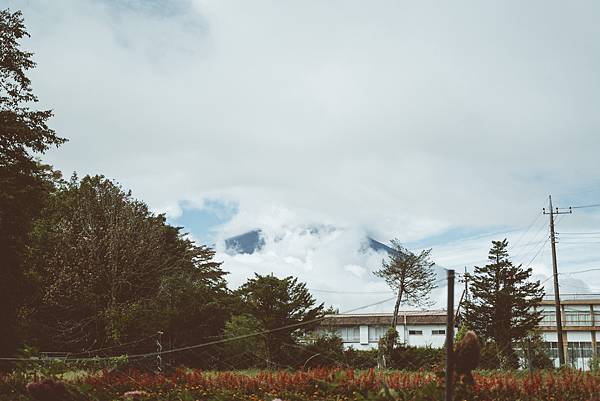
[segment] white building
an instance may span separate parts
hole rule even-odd
[[[359,350],[377,349],[379,339],[385,334],[392,319],[392,313],[380,313],[378,314],[342,314],[330,315],[323,321],[320,332],[333,331],[340,335],[345,348],[353,348]],[[438,348],[443,347],[445,341],[446,327],[446,311],[442,310],[435,311],[400,311],[398,316],[396,329],[399,335],[399,340],[408,345],[422,347],[428,346]]]
[[[561,297],[563,332],[563,344],[566,360],[570,366],[585,370],[589,369],[592,356],[600,350],[597,345],[600,341],[600,294],[593,298],[589,294],[583,295],[566,294]],[[334,331],[340,335],[346,348],[351,347],[358,350],[377,349],[378,342],[388,328],[392,318],[392,313],[377,314],[345,314],[329,315],[323,322],[319,332]],[[428,346],[436,348],[444,346],[446,330],[446,310],[436,310],[434,311],[399,311],[397,328],[399,340],[407,345],[422,347]],[[558,368],[558,348],[554,302],[551,296],[547,296],[539,306],[543,317],[539,327],[550,357]]]
[[[600,297],[592,298],[589,293],[584,295],[566,294],[561,296],[561,317],[563,328],[563,345],[566,361],[572,367],[585,370],[589,369],[592,356],[598,352],[597,344],[600,339]],[[556,328],[556,317],[553,296],[549,295],[545,297],[540,306],[543,316],[540,326],[542,337],[549,349],[549,356],[554,360],[555,366],[559,366],[558,355],[558,344]]]

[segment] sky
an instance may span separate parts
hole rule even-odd
[[[8,0],[8,7],[22,10],[31,36],[21,45],[35,53],[37,68],[30,73],[41,107],[54,110],[51,126],[70,141],[43,158],[65,174],[102,174],[120,183],[199,242],[214,246],[233,289],[254,273],[299,276],[320,300],[343,310],[385,299],[389,294],[385,284],[371,273],[380,266],[382,255],[360,249],[367,235],[384,243],[396,237],[413,251],[433,247],[432,257],[439,266],[461,270],[484,263],[492,240],[509,238],[513,261],[533,268],[536,277],[548,284],[551,265],[547,216],[541,215],[551,193],[557,207],[600,204],[599,150],[600,104],[600,3],[593,1],[416,2],[332,0],[328,1],[126,0]],[[557,221],[559,266],[562,292],[600,292],[600,271],[579,272],[600,267],[600,208],[580,208]],[[265,236],[265,249],[253,255],[233,255],[224,248],[223,239],[258,228]],[[381,311],[392,309],[388,302],[374,308]],[[442,288],[432,298],[444,299]]]

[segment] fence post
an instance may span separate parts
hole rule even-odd
[[[447,316],[446,339],[446,357],[445,392],[445,401],[453,401],[454,377],[454,352],[453,348],[454,326],[454,286],[455,270],[447,270]]]
[[[157,346],[157,370],[160,374],[162,371],[162,357],[161,355],[163,347],[162,346],[161,341],[163,333],[162,331],[158,331],[157,334],[156,344]]]

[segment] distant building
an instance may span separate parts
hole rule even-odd
[[[562,294],[561,299],[561,317],[563,328],[563,346],[565,353],[566,362],[571,366],[579,369],[588,370],[593,356],[600,352],[597,345],[600,340],[600,294]],[[543,339],[549,350],[549,356],[554,360],[555,366],[559,367],[558,354],[558,344],[556,328],[556,319],[553,295],[546,295],[540,306],[543,318],[540,324]]]
[[[376,349],[380,338],[385,334],[392,319],[392,313],[374,313],[372,314],[339,314],[327,316],[323,322],[319,331],[323,332],[334,331],[341,337],[345,348],[353,348],[357,350],[363,350]],[[400,311],[396,328],[400,341],[408,345],[422,347],[428,346],[436,348],[444,347],[446,328],[446,310],[440,310],[436,311]]]
[[[583,295],[566,294],[561,297],[564,349],[567,364],[577,369],[588,370],[593,356],[600,353],[600,294],[587,294]],[[345,348],[353,348],[359,350],[376,349],[380,338],[384,335],[392,319],[392,313],[367,313],[365,314],[344,314],[328,315],[319,328],[320,332],[334,331],[341,337]],[[434,310],[432,311],[400,311],[396,328],[400,341],[411,346],[440,348],[444,346],[446,330],[446,310]],[[547,348],[548,355],[554,362],[555,366],[559,367],[555,312],[553,298],[549,294],[542,302],[539,307],[542,313],[542,319],[539,326],[542,338]]]

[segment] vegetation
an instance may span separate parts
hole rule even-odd
[[[35,223],[28,249],[27,274],[33,290],[26,309],[27,336],[39,347],[69,351],[77,351],[114,346],[152,335],[161,330],[172,347],[184,346],[218,334],[227,318],[228,292],[220,264],[212,260],[214,252],[205,246],[199,246],[186,238],[179,229],[166,224],[164,216],[151,214],[144,203],[134,199],[117,185],[101,176],[94,176],[59,184],[52,193],[41,217]]]
[[[487,346],[496,348],[501,366],[506,367],[516,367],[518,363],[514,349],[515,343],[521,342],[533,332],[541,319],[541,312],[534,307],[541,301],[543,294],[543,288],[538,281],[531,281],[532,269],[513,265],[509,258],[507,250],[508,240],[499,241],[493,241],[488,258],[490,262],[482,267],[476,266],[473,274],[468,274],[469,290],[472,295],[471,299],[465,301],[462,315],[464,323],[486,341],[495,344]]]
[[[417,400],[443,400],[444,388],[443,372],[420,372],[386,371],[321,368],[294,372],[283,370],[278,371],[238,372],[208,372],[189,370],[179,370],[167,375],[157,375],[137,371],[109,372],[69,380],[66,384],[49,380],[39,382],[36,387],[56,388],[63,394],[70,394],[71,399],[105,401],[134,399],[158,401],[171,400],[193,400],[222,401],[226,400],[249,401],[281,399],[291,401],[322,400],[370,400],[374,401]],[[567,370],[556,373],[540,372],[530,376],[499,372],[475,374],[476,387],[456,386],[455,399],[476,401],[485,400],[508,401],[518,400],[541,401],[549,400],[562,401],[597,400],[600,392],[600,376]],[[13,375],[0,377],[0,400],[27,401],[33,400],[25,387],[26,381],[21,377]]]
[[[24,280],[23,275],[24,259],[28,236],[34,219],[38,217],[48,189],[48,181],[53,173],[50,167],[42,164],[36,156],[44,152],[51,146],[58,146],[65,141],[46,125],[52,114],[50,110],[36,110],[31,108],[37,101],[26,73],[35,66],[31,53],[19,49],[19,40],[28,35],[26,31],[21,13],[8,10],[0,10],[0,253],[2,257],[2,265],[0,269],[0,313],[3,329],[0,338],[0,355],[13,355],[18,346],[18,313]]]
[[[239,297],[240,302],[240,309],[255,317],[269,333],[265,333],[266,356],[267,366],[287,366],[291,362],[287,356],[289,347],[294,347],[301,335],[315,329],[320,323],[320,319],[324,314],[324,304],[317,305],[315,300],[306,287],[305,283],[299,283],[296,278],[288,277],[280,279],[272,275],[260,275],[255,273],[255,277],[250,279],[238,289],[236,293]]]
[[[388,260],[383,259],[381,268],[373,273],[377,276],[383,278],[386,282],[397,294],[390,328],[380,343],[381,364],[386,365],[386,359],[389,360],[397,338],[396,325],[400,305],[403,300],[410,305],[421,305],[427,303],[429,295],[435,284],[435,275],[432,268],[434,264],[430,259],[431,249],[424,250],[417,254],[413,253],[402,246],[399,240],[391,239],[392,249]]]

